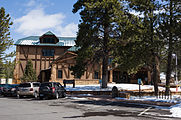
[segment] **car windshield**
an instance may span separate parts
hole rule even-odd
[[[50,83],[43,83],[42,82],[41,87],[49,86],[47,87],[52,87],[52,84]]]
[[[40,85],[40,83],[33,83],[33,87],[39,87]]]
[[[31,87],[31,84],[29,83],[23,83],[18,86],[20,87]]]

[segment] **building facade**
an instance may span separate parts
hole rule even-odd
[[[62,83],[64,79],[69,80],[75,79],[76,84],[98,84],[101,77],[102,71],[101,67],[102,68],[101,64],[90,64],[87,68],[83,76],[79,79],[72,75],[70,70],[68,69],[72,66],[74,66],[77,54],[75,53],[76,49],[74,40],[77,38],[73,37],[56,37],[53,33],[49,31],[41,36],[31,36],[17,40],[16,44],[15,42],[16,48],[16,64],[14,72],[14,78],[13,83],[18,83],[22,82],[20,80],[23,75],[26,64],[29,59],[32,61],[34,69],[35,69],[37,77],[40,82],[51,81],[56,81]],[[119,69],[112,69],[110,65],[109,68],[109,81],[107,82],[124,83],[137,83],[137,76],[132,75],[131,78],[128,74],[119,72]],[[150,76],[150,72],[146,70],[136,73],[138,74],[142,74],[141,76],[143,80],[145,80],[149,84],[151,80]]]

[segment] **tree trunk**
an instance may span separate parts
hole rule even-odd
[[[103,59],[102,66],[103,64],[102,69],[102,88],[107,88],[108,76],[108,57],[109,59],[108,52],[108,45],[109,33],[108,35],[109,31],[109,26],[107,13],[107,9],[105,9],[105,13],[104,20],[105,18],[104,25],[104,31],[103,46]]]
[[[151,80],[153,80],[154,88],[154,92],[155,96],[158,96],[158,83],[160,80],[160,60],[158,56],[156,55],[154,55],[154,56],[153,60],[154,58],[153,65],[153,77],[152,75],[153,79]]]
[[[169,14],[170,18],[169,35],[169,43],[168,47],[169,45],[168,52],[167,66],[166,79],[166,86],[165,95],[168,96],[169,94],[170,89],[170,85],[171,71],[172,56],[173,48],[173,41],[172,36],[173,38],[172,31],[172,25],[173,19],[172,21],[173,15],[173,11],[172,0],[170,0],[170,16]]]
[[[169,94],[170,88],[170,84],[171,72],[171,68],[172,56],[172,52],[173,51],[169,50],[167,62],[167,66],[166,79],[166,86],[165,95],[168,96]],[[170,46],[169,47],[170,49]]]
[[[160,71],[159,73],[160,69],[160,61],[158,56],[157,53],[156,54],[153,47],[151,51],[152,51],[152,58],[153,56],[152,61],[152,71],[153,69],[152,79],[154,86],[154,92],[155,96],[158,96],[158,82],[160,78],[159,77]],[[154,27],[153,23],[154,25],[153,18],[153,10],[151,7],[149,11],[151,15],[150,20],[150,28],[151,32],[150,39],[152,44],[154,44],[154,38],[153,40],[154,34]]]
[[[108,76],[108,61],[106,57],[104,57],[102,64],[103,65],[102,68],[102,88],[107,88]]]

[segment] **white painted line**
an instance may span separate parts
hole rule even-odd
[[[153,107],[148,107],[148,108],[144,110],[144,111],[137,115],[140,116],[152,108]]]

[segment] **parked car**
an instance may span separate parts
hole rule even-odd
[[[3,89],[3,95],[6,96],[17,96],[17,91],[19,84],[8,84],[10,85],[6,85]]]
[[[1,91],[1,96],[2,94],[3,96],[6,91],[10,86],[10,84],[2,84]]]
[[[58,82],[44,82],[46,83],[42,83],[39,89],[39,97],[40,99],[47,98],[56,98],[56,99],[65,97],[66,95],[66,91],[62,85]]]
[[[7,84],[0,84],[0,95],[4,94],[3,93],[3,87]]]
[[[39,92],[40,83],[38,82],[27,82],[25,83],[21,83],[18,88],[17,95],[18,98],[20,98],[24,96],[35,96],[33,97],[38,98]]]

